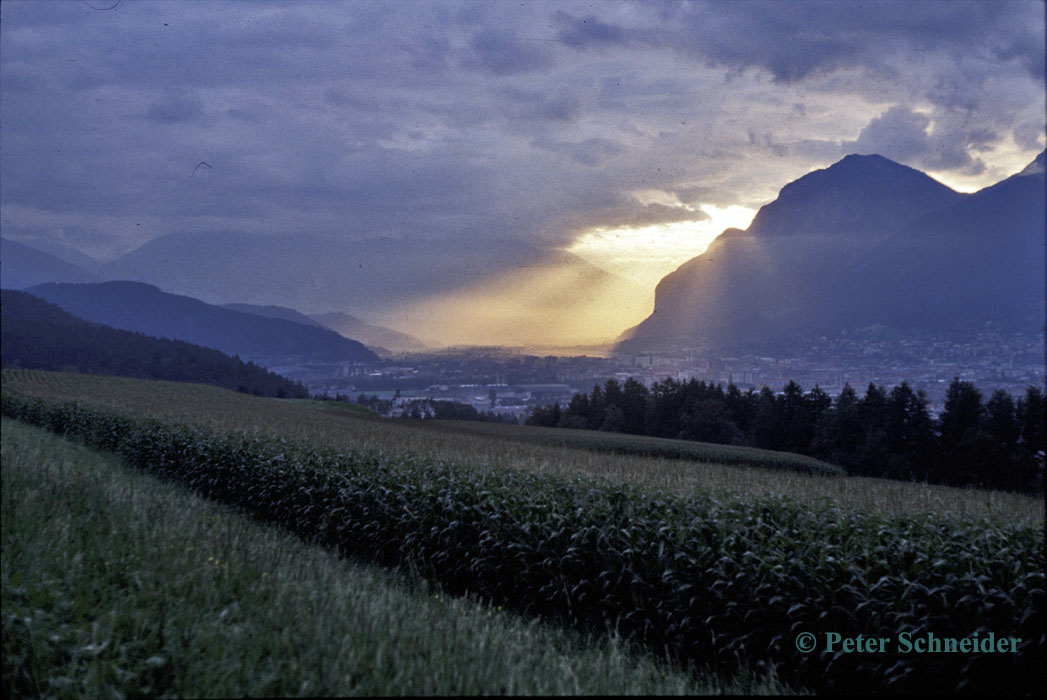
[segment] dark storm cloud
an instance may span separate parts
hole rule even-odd
[[[584,20],[561,15],[570,28],[561,37],[573,37],[576,46],[591,46],[603,43],[642,43],[650,47],[671,47],[727,66],[764,68],[779,82],[799,81],[815,72],[823,72],[846,66],[871,66],[880,63],[884,54],[903,48],[922,52],[953,51],[962,46],[977,47],[1003,61],[1017,60],[1033,78],[1044,78],[1043,23],[1035,21],[1039,3],[929,0],[922,2],[902,2],[898,0],[868,0],[859,4],[832,0],[811,0],[807,2],[780,2],[776,0],[747,0],[736,2],[706,1],[663,5],[663,26],[656,28],[629,28],[602,23],[591,17]]]
[[[126,0],[115,11],[93,11],[81,2],[8,2],[3,3],[0,120],[3,216],[39,231],[69,228],[69,242],[100,247],[112,238],[130,244],[171,231],[234,229],[263,233],[441,240],[471,236],[502,265],[506,240],[561,247],[589,227],[636,226],[701,219],[703,204],[759,206],[789,180],[856,150],[878,152],[911,165],[973,175],[1010,138],[1025,150],[1039,150],[1043,134],[1043,5],[1038,3],[716,2],[649,3],[331,2],[151,2]],[[678,194],[687,207],[640,202],[637,191]],[[214,168],[192,173],[201,160]]]

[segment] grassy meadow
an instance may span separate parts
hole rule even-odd
[[[805,457],[692,443],[537,428],[391,420],[328,402],[263,399],[200,385],[30,371],[3,371],[3,412],[122,456],[91,451],[4,418],[4,684],[20,694],[314,694],[788,692],[795,690],[923,692],[950,688],[1028,693],[1044,682],[1044,502],[1017,494],[848,477]],[[977,631],[1022,636],[1021,653],[923,656],[798,653],[795,634],[896,635],[902,632],[962,637]]]

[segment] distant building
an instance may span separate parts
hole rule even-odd
[[[564,400],[569,400],[574,393],[574,389],[568,385],[564,384],[530,384],[526,385],[518,385],[513,387],[514,391],[524,395],[528,399],[533,402],[548,402]]]

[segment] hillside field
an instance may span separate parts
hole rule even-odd
[[[75,401],[85,406],[124,410],[143,416],[253,434],[269,434],[331,446],[455,462],[464,466],[518,468],[555,476],[596,478],[612,485],[626,483],[681,495],[698,494],[726,498],[755,494],[780,495],[815,504],[825,499],[844,507],[877,514],[922,514],[928,512],[966,518],[997,516],[1015,524],[1034,525],[1044,522],[1043,502],[1027,495],[858,477],[840,477],[838,468],[801,455],[748,448],[577,430],[464,422],[385,419],[346,403],[306,400],[271,400],[198,384],[25,370],[2,370],[3,390],[58,401]]]
[[[508,610],[603,639],[605,632],[691,671],[699,687],[755,687],[745,668],[773,669],[774,681],[756,681],[759,689],[922,691],[940,689],[943,677],[958,689],[1030,692],[1044,679],[1044,503],[1030,496],[848,477],[805,457],[700,444],[656,441],[546,429],[383,419],[323,402],[261,399],[208,386],[17,370],[3,372],[3,413],[121,455],[129,467],[187,485],[200,497],[222,502],[358,561],[397,571],[414,586]],[[803,655],[793,643],[801,631],[827,640],[831,634],[894,636],[905,634],[961,638],[977,632],[1022,638],[1012,654],[845,654],[822,649]],[[5,446],[5,560],[8,552],[8,454]],[[5,610],[12,596],[5,577]]]
[[[698,679],[636,654],[614,640],[589,640],[466,598],[450,598],[425,585],[389,571],[344,561],[331,553],[150,476],[127,469],[118,459],[71,443],[41,430],[3,419],[3,682],[6,697],[239,696],[526,694],[633,694],[782,693],[785,687],[771,681]]]

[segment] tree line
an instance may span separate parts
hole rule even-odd
[[[906,382],[889,390],[871,383],[861,397],[849,384],[834,398],[817,386],[807,393],[793,380],[778,394],[765,387],[760,392],[693,379],[682,382],[670,378],[647,387],[631,377],[621,384],[615,379],[594,387],[590,394],[576,393],[564,409],[557,404],[534,408],[526,424],[607,431],[725,444],[743,445],[804,454],[844,467],[848,474],[1022,491],[1042,489],[1047,415],[1047,396],[1034,385],[1016,400],[1004,390],[996,390],[986,402],[980,390],[971,383],[955,378],[948,388],[943,413],[936,419],[931,417],[924,391],[914,391]]]

